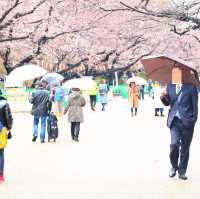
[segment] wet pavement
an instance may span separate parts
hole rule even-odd
[[[115,98],[109,103],[105,112],[100,111],[99,105],[96,112],[89,111],[89,103],[84,110],[85,114],[85,123],[81,124],[80,142],[76,143],[71,140],[70,133],[70,127],[66,116],[59,118],[59,128],[60,132],[59,137],[56,143],[50,143],[40,144],[39,139],[37,143],[31,143],[32,135],[32,116],[26,113],[14,115],[13,139],[9,142],[5,152],[6,163],[5,168],[5,183],[0,184],[0,199],[95,199],[184,199],[200,199],[200,158],[199,153],[200,149],[199,120],[196,126],[193,141],[191,146],[189,166],[187,172],[189,179],[186,181],[181,181],[176,177],[172,179],[168,177],[169,167],[169,141],[170,143],[169,131],[166,125],[166,117],[154,117],[154,113],[151,100],[148,99],[140,103],[140,106],[137,117],[132,117],[128,105],[127,101],[120,98]]]

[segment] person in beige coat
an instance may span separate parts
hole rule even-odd
[[[64,112],[65,115],[68,111],[68,120],[71,124],[71,132],[72,140],[76,141],[77,142],[79,141],[80,125],[84,120],[82,107],[84,107],[86,103],[85,99],[81,94],[80,89],[76,88],[73,88],[71,93],[68,98],[68,104]]]
[[[130,104],[131,108],[131,113],[132,117],[134,115],[133,111],[135,108],[135,115],[136,117],[139,103],[139,92],[136,84],[134,83],[136,82],[132,82],[129,84],[128,93],[128,100]]]

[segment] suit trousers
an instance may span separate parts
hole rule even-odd
[[[178,170],[179,174],[185,174],[187,169],[189,157],[189,151],[191,142],[193,137],[194,127],[188,128],[184,127],[183,123],[179,118],[175,117],[172,123],[170,130],[171,135],[170,154],[169,156],[172,167]],[[179,163],[178,161],[179,159]]]

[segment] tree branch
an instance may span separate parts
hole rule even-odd
[[[180,36],[181,36],[189,32],[191,30],[188,28],[182,31],[177,31],[177,29],[175,25],[171,24],[168,25],[172,27],[173,28],[169,31],[171,31],[179,35]]]
[[[0,39],[0,43],[11,41],[15,41],[28,39],[29,37],[29,35],[25,36],[17,37],[12,37],[5,39]]]
[[[16,8],[19,4],[22,4],[18,1],[20,0],[15,0],[15,1],[14,5],[9,8],[9,9],[4,12],[0,19],[0,25],[2,23],[12,10]]]
[[[19,13],[19,12],[14,15],[14,18],[17,19],[23,17],[27,15],[29,15],[35,12],[35,10],[36,10],[43,4],[48,0],[43,0],[41,1],[37,4],[37,5],[33,7],[33,9],[27,12],[21,13]]]

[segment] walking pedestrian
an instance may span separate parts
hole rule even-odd
[[[31,98],[30,96],[29,101],[32,105],[32,108],[31,113],[34,117],[33,128],[33,136],[32,140],[34,143],[37,139],[38,135],[38,125],[40,120],[41,120],[41,124],[40,139],[41,143],[43,143],[45,142],[46,124],[47,117],[51,109],[51,102],[50,98],[49,93],[46,88],[47,88],[47,82],[43,81],[42,81],[38,83],[38,86],[36,91],[32,93]]]
[[[107,99],[108,89],[108,85],[107,85],[105,80],[103,78],[100,82],[99,87],[100,101],[100,102],[102,106],[102,111],[105,111],[105,107],[107,103]]]
[[[71,124],[71,134],[72,140],[76,141],[77,142],[79,141],[80,127],[80,122],[81,124],[84,120],[83,113],[83,107],[85,106],[86,102],[84,97],[82,96],[79,88],[73,88],[72,87],[71,92],[68,98],[68,104],[64,112],[65,115],[68,111],[68,120]]]
[[[97,92],[98,91],[96,82],[95,82],[92,88],[89,93],[90,97],[90,100],[91,110],[95,111],[96,102]]]
[[[139,103],[139,95],[137,85],[136,86],[135,82],[130,82],[128,90],[128,100],[130,104],[131,108],[131,115],[134,116],[134,113],[136,117],[138,109]],[[135,114],[134,112],[135,109]]]
[[[140,93],[139,91],[140,94],[140,100],[144,100],[144,89],[145,85],[140,85],[139,88]]]
[[[153,99],[154,97],[154,88],[152,83],[150,81],[148,84],[148,91],[149,97]]]
[[[179,179],[187,180],[186,174],[189,158],[189,153],[190,145],[192,141],[195,123],[196,123],[198,115],[198,95],[197,88],[193,84],[187,83],[181,83],[182,76],[182,72],[181,68],[175,67],[172,71],[172,78],[175,77],[176,81],[172,80],[173,84],[169,84],[167,87],[166,93],[163,94],[161,98],[163,102],[167,105],[166,102],[170,105],[170,109],[168,117],[167,125],[170,129],[171,136],[170,153],[170,161],[172,166],[170,170],[169,177],[175,177],[177,170],[179,175]]]
[[[163,92],[163,90],[159,84],[157,84],[156,86],[155,84],[154,91],[154,97],[153,101],[154,105],[155,115],[156,117],[159,116],[163,117],[164,115],[164,106],[161,100],[160,101],[160,97]]]
[[[63,111],[63,104],[65,95],[64,90],[61,86],[61,83],[57,85],[55,89],[54,100],[55,103],[57,108],[57,115],[60,116],[61,116],[61,115]]]
[[[4,180],[4,150],[6,146],[6,139],[10,139],[12,136],[10,131],[12,127],[13,121],[11,110],[9,105],[7,102],[6,98],[3,95],[2,97],[2,92],[0,89],[0,182],[3,182]],[[4,135],[4,141],[3,138],[3,133]],[[6,132],[9,131],[8,133]]]

